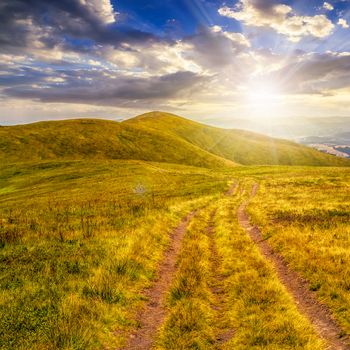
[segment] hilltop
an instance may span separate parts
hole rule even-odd
[[[52,121],[0,128],[0,159],[8,162],[71,159],[75,160],[84,159],[127,159],[162,162],[182,164],[203,167],[217,167],[234,165],[231,161],[223,159],[196,146],[178,137],[172,137],[155,130],[141,128],[117,122],[95,119],[80,119],[78,120]]]
[[[144,114],[124,122],[130,125],[141,127],[145,129],[160,130],[166,132],[173,137],[177,136],[197,146],[221,157],[243,165],[349,165],[350,162],[330,156],[291,141],[274,138],[248,131],[236,129],[222,129],[202,124],[171,114],[160,112],[153,112]]]
[[[68,159],[129,159],[173,163],[210,168],[223,167],[231,167],[237,165],[309,165],[332,166],[346,166],[350,165],[349,161],[321,153],[308,147],[284,140],[269,137],[247,131],[222,129],[202,124],[171,114],[159,112],[150,112],[122,122],[117,122],[95,119],[86,119],[42,122],[24,125],[0,127],[0,160],[7,163],[11,162]]]

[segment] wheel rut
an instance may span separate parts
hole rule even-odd
[[[213,278],[212,277],[210,289],[214,298],[213,303],[211,306],[217,316],[215,320],[216,328],[215,349],[219,349],[235,335],[235,331],[223,316],[228,311],[227,300],[227,292],[225,289],[225,276],[220,271],[222,264],[222,258],[218,252],[215,240],[215,218],[217,210],[215,208],[211,213],[207,228],[207,234],[209,238],[210,260]],[[234,183],[225,194],[227,196],[233,196],[238,188],[238,183]]]
[[[350,343],[348,337],[341,337],[342,331],[341,327],[336,322],[327,306],[319,302],[314,293],[310,291],[308,282],[296,272],[290,269],[283,257],[275,252],[267,241],[263,239],[262,234],[258,227],[251,224],[250,219],[246,211],[249,199],[240,205],[237,215],[240,224],[250,236],[265,257],[272,262],[278,275],[279,279],[293,297],[298,310],[308,318],[317,331],[320,337],[324,339],[327,345],[327,349],[336,350],[350,350]],[[250,199],[254,197],[258,190],[258,184],[254,184],[250,197]]]
[[[171,240],[170,245],[164,254],[163,259],[160,264],[157,273],[158,277],[153,286],[146,290],[144,294],[148,301],[144,309],[139,312],[137,319],[140,324],[140,328],[130,335],[127,344],[122,350],[150,350],[152,348],[157,331],[162,324],[166,315],[166,311],[164,303],[164,299],[171,283],[175,276],[176,270],[176,263],[177,257],[181,249],[182,241],[191,219],[195,216],[196,212],[195,210],[182,219],[181,223],[175,228],[170,236]]]
[[[237,182],[236,182],[232,183],[232,184],[226,192],[225,195],[228,196],[233,196],[238,188],[239,183]]]

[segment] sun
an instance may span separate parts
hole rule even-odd
[[[269,83],[258,83],[260,84],[251,85],[249,88],[248,96],[251,100],[255,101],[260,102],[272,101],[279,97],[279,92],[277,86],[273,84]]]
[[[272,81],[255,81],[247,85],[245,97],[248,112],[252,117],[259,118],[266,118],[279,116],[283,113],[282,106],[283,95],[282,95],[278,84]]]

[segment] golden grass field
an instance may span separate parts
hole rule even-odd
[[[118,149],[103,148],[102,157],[95,148],[93,157],[85,157],[72,140],[70,153],[59,156],[69,140],[46,148],[32,157],[30,149],[47,142],[48,136],[33,135],[33,126],[7,132],[6,146],[11,148],[11,159],[0,165],[0,349],[12,350],[66,350],[129,349],[130,336],[141,332],[150,297],[147,293],[159,283],[159,270],[174,242],[174,230],[189,213],[193,214],[184,230],[173,268],[169,266],[170,282],[161,290],[162,302],[153,310],[162,312],[161,323],[148,325],[157,328],[152,337],[152,347],[157,350],[214,349],[289,349],[326,350],[329,344],[280,279],[273,263],[267,259],[238,221],[237,212],[242,203],[249,200],[247,211],[253,223],[259,227],[265,241],[285,260],[288,267],[308,281],[309,292],[325,306],[341,329],[339,337],[344,345],[350,333],[350,172],[346,162],[294,145],[288,150],[288,142],[276,140],[273,144],[280,144],[280,166],[262,157],[260,165],[252,151],[250,164],[237,165],[245,150],[230,159],[225,154],[235,154],[237,138],[230,136],[234,142],[225,138],[209,147],[219,131],[209,133],[202,129],[195,138],[192,123],[186,128],[180,122],[172,131],[160,122],[158,127],[166,129],[162,137],[177,141],[174,152],[159,145],[157,150],[151,148],[141,144],[135,159],[123,159],[132,156],[125,153],[119,159],[109,156]],[[132,139],[122,141],[130,155],[136,144]],[[148,123],[138,127],[139,132],[153,133]],[[256,196],[249,198],[253,184],[260,184]],[[271,144],[258,137],[265,144],[266,155]],[[131,125],[141,123],[141,118],[127,123]],[[327,161],[330,167],[316,166]],[[2,154],[7,153],[2,140]],[[181,160],[190,151],[186,161]]]

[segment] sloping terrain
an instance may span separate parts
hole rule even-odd
[[[349,166],[350,162],[345,160],[336,158],[290,141],[273,138],[247,131],[241,130],[230,130],[213,127],[191,121],[171,114],[160,112],[152,112],[137,117],[124,122],[130,125],[141,127],[145,129],[160,130],[167,132],[169,136],[177,136],[209,152],[243,165],[294,165]]]
[[[75,160],[92,158],[97,159],[129,159],[162,162],[208,167],[233,166],[232,162],[219,157],[179,137],[164,134],[156,130],[140,128],[116,122],[103,120],[73,120],[46,122],[0,128],[0,159],[9,162],[67,159],[75,159]]]
[[[312,149],[289,141],[276,139],[241,130],[229,130],[212,127],[198,123],[170,114],[159,112],[152,112],[120,123],[111,121],[89,119],[43,122],[26,125],[0,127],[0,162],[13,162],[67,159],[71,160],[88,159],[128,159],[172,163],[211,168],[224,167],[230,167],[238,164],[245,165],[310,165],[333,166],[350,166],[350,161],[327,155]]]

